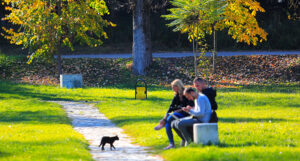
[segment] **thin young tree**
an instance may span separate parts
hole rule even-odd
[[[162,16],[171,21],[167,26],[175,27],[173,31],[179,31],[183,33],[188,33],[190,41],[194,43],[195,42],[202,44],[205,40],[205,35],[210,34],[218,30],[228,29],[228,34],[230,35],[239,42],[245,42],[249,45],[251,44],[255,46],[257,42],[261,42],[267,39],[267,33],[263,29],[259,27],[258,23],[255,17],[258,12],[265,12],[265,10],[261,7],[259,3],[254,0],[174,0],[170,2],[175,7],[170,9],[169,8],[170,14]],[[197,75],[197,67],[195,63],[195,75]],[[214,54],[216,50],[216,45],[214,45]],[[195,47],[193,47],[194,54],[195,56]]]
[[[194,61],[194,68],[195,76],[198,76],[197,67],[197,51],[198,45],[204,45],[204,39],[206,34],[211,34],[212,30],[212,26],[216,24],[214,23],[218,21],[223,17],[220,16],[224,9],[225,8],[220,6],[225,5],[223,1],[219,3],[214,3],[214,1],[204,0],[196,0],[192,1],[188,0],[174,0],[170,3],[175,7],[170,9],[169,8],[170,14],[162,16],[169,20],[173,21],[167,25],[170,27],[176,27],[172,30],[176,32],[179,31],[183,33],[188,33],[188,37],[190,41],[193,45]]]
[[[102,44],[102,39],[106,39],[107,35],[103,28],[110,26],[114,26],[114,24],[104,19],[103,16],[109,14],[109,11],[104,0],[32,0],[28,1],[20,0],[4,0],[7,10],[11,12],[2,19],[16,26],[13,28],[3,28],[6,33],[1,33],[5,38],[10,40],[11,44],[21,45],[25,48],[29,48],[29,55],[28,63],[30,63],[36,58],[51,59],[57,54],[58,73],[62,75],[61,58],[61,49],[65,47],[69,48],[73,50],[73,44],[75,43],[86,44],[91,47],[95,47]]]

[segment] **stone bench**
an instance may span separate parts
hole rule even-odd
[[[198,123],[193,125],[193,137],[194,143],[199,144],[207,145],[212,144],[214,144],[215,145],[219,143],[218,130],[218,124],[216,123]]]
[[[82,75],[80,74],[64,74],[60,75],[60,85],[62,89],[64,87],[69,88],[82,88],[83,84]]]

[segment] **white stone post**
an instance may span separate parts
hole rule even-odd
[[[198,123],[200,124],[195,124],[193,125],[193,129],[194,143],[199,144],[207,145],[210,144],[215,144],[215,145],[219,143],[218,130],[218,124],[216,123]]]

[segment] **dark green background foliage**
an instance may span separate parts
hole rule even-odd
[[[218,46],[218,50],[251,50],[249,49],[258,50],[299,50],[300,48],[300,25],[300,21],[289,20],[287,14],[289,10],[287,0],[282,3],[278,3],[274,0],[257,0],[261,3],[262,7],[266,9],[266,12],[258,14],[257,18],[261,27],[269,34],[267,42],[264,42],[255,47],[242,43],[235,42],[231,37],[227,35],[227,31],[218,32],[218,37],[217,42]],[[80,48],[77,47],[77,52],[103,52],[107,53],[112,52],[130,52],[132,43],[132,16],[128,8],[121,8],[116,10],[110,7],[111,13],[107,18],[118,25],[114,28],[108,28],[106,29],[109,39],[104,41],[104,45],[93,51]],[[160,16],[167,13],[167,8],[171,7],[170,3],[169,5],[163,9],[154,11],[151,16],[151,24],[153,47],[154,51],[191,50],[191,45],[187,39],[187,35],[183,35],[179,33],[173,33],[172,28],[168,28],[165,24],[169,23]],[[0,40],[0,51],[7,53],[11,52],[15,53],[19,53],[21,49],[16,49],[16,46],[9,45],[8,41],[1,37]],[[4,8],[0,3],[0,17],[3,17],[5,13]],[[207,40],[210,49],[212,46],[212,38],[210,35]],[[1,27],[9,25],[8,23],[1,21]]]

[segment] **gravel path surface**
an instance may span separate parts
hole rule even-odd
[[[158,156],[154,156],[148,153],[149,149],[141,146],[132,144],[129,137],[125,134],[121,128],[117,127],[108,119],[103,115],[105,114],[100,113],[98,109],[94,107],[90,104],[74,102],[60,101],[53,101],[61,105],[62,105],[68,116],[72,121],[73,128],[84,136],[89,143],[90,152],[96,161],[158,161],[164,160]],[[120,139],[114,143],[116,150],[110,150],[110,146],[106,144],[104,152],[98,146],[103,135],[104,136],[113,136],[117,134]]]
[[[229,56],[248,55],[295,55],[299,54],[300,56],[300,51],[237,51],[235,52],[218,52],[218,56]],[[110,54],[89,54],[69,55],[62,55],[62,58],[107,58],[131,58],[133,54],[129,53],[112,53]],[[191,52],[164,52],[162,53],[153,53],[153,57],[160,58],[173,58],[186,57],[193,56],[193,53]],[[209,56],[212,54],[208,52],[206,55]]]

